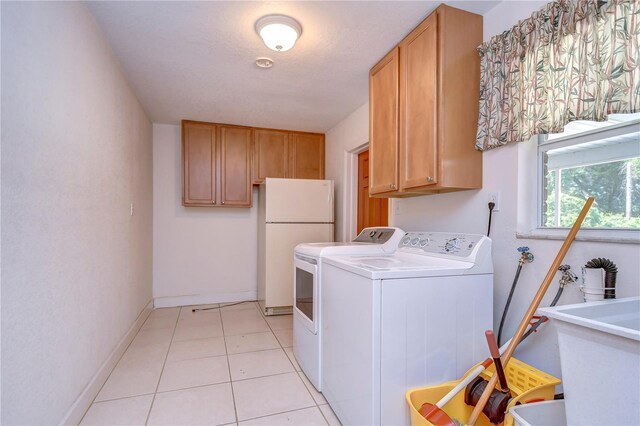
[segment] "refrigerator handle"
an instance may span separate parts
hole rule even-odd
[[[333,185],[330,185],[330,187],[328,193],[328,199],[327,199],[329,203],[331,203],[333,198],[333,192],[334,190]]]

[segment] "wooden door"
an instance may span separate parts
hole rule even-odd
[[[369,119],[370,125],[369,131],[370,159],[370,184],[369,191],[372,195],[398,191],[398,108],[399,96],[398,81],[398,48],[396,47],[371,69],[369,81],[370,103]]]
[[[220,168],[221,204],[225,206],[251,206],[251,171],[250,167],[251,163],[251,129],[242,127],[220,126],[219,131],[220,159]]]
[[[182,149],[184,165],[183,170],[183,206],[205,206],[216,205],[216,126],[204,123],[182,121],[183,131]]]
[[[291,133],[289,147],[290,164],[289,177],[299,179],[324,179],[324,165],[325,147],[323,134],[297,133]]]
[[[358,154],[358,200],[357,223],[357,231],[359,234],[363,228],[375,226],[388,226],[388,198],[370,198],[369,193],[369,150]]]
[[[266,177],[280,178],[284,178],[288,177],[288,154],[289,132],[261,129],[255,129],[254,134],[253,157],[253,184],[259,184],[263,182]]]
[[[437,113],[437,91],[438,49],[437,14],[433,13],[400,43],[400,96],[401,100],[400,111],[401,130],[400,141],[400,188],[406,189],[438,184]]]

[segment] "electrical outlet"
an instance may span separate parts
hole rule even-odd
[[[494,191],[496,192],[490,192],[489,194],[489,198],[488,202],[493,202],[495,205],[493,209],[494,213],[500,211],[500,195],[501,195],[499,191]]]
[[[393,210],[395,215],[400,215],[402,214],[402,210],[400,201],[396,199],[394,199],[393,201],[392,199]]]

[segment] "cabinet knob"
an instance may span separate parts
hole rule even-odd
[[[392,183],[390,183],[389,186],[390,189],[396,189],[396,185]]]
[[[225,201],[223,201],[220,203],[224,205],[225,203]]]
[[[435,179],[431,176],[427,176],[426,179],[427,182],[433,182],[434,180]]]

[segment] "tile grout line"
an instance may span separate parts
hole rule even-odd
[[[292,410],[284,411],[279,412],[262,416],[248,418],[241,421],[244,422],[263,418],[267,418],[273,416],[290,413],[314,408],[314,406],[309,406],[307,407],[297,408]],[[321,409],[320,412],[322,413]]]
[[[226,356],[228,369],[230,384],[232,395],[232,399],[236,426],[239,422],[238,418],[237,407],[235,397],[235,393],[233,383],[232,375],[230,365],[229,356],[226,339],[226,335],[224,325],[224,323],[221,306],[218,311],[220,316],[221,325],[222,325],[223,336],[223,340],[225,348],[225,352]]]
[[[304,386],[315,405],[319,410],[319,406],[316,400],[304,381],[300,375],[301,371],[297,371],[296,367],[288,356],[284,347],[276,335],[268,321],[266,320],[266,316],[260,311],[267,325],[276,338],[279,344],[287,359],[293,368],[293,372],[297,374],[299,379],[301,380]],[[292,322],[293,320],[293,313],[292,316]],[[292,327],[292,333],[293,331],[293,325]]]
[[[135,339],[143,329],[143,328],[149,319],[154,310],[153,308],[142,325],[133,338],[129,343],[118,360],[115,364],[114,368],[110,372],[106,379],[98,391],[92,402],[84,413],[78,424],[81,424],[84,418],[92,406],[96,403],[105,402],[111,400],[97,401],[96,400],[118,365],[133,343]],[[131,396],[119,398],[112,399],[112,400],[128,398],[132,397],[143,396],[143,395],[134,395],[136,396]],[[150,394],[143,394],[148,395]]]
[[[302,382],[309,395],[313,401],[320,412],[327,425],[331,425],[329,421],[326,417],[324,413],[320,408],[320,404],[316,400],[311,393],[311,392],[304,381],[300,375],[301,373],[303,374],[302,370],[298,371],[296,367],[288,356],[284,347],[276,335],[268,321],[267,322],[266,317],[262,311],[263,310],[259,310],[272,333],[273,333],[285,354],[285,355],[293,367],[294,371],[298,376]],[[293,352],[293,347],[291,347],[292,353],[295,359],[295,355]],[[327,405],[330,407],[326,401],[326,404],[321,405]],[[292,322],[293,320],[293,313],[292,316]],[[321,395],[323,393],[319,392]],[[293,332],[293,325],[292,330]]]
[[[167,361],[169,353],[170,352],[179,319],[182,312],[182,307],[179,308],[178,314],[175,320],[173,331],[169,345],[166,352],[165,357],[163,364],[153,396],[144,424],[147,425],[150,418],[150,416],[155,400],[158,390],[159,386]]]

